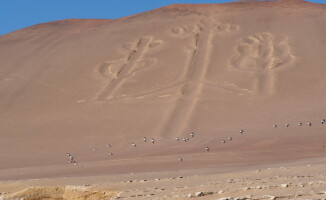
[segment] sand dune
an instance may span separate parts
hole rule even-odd
[[[108,174],[170,170],[177,170],[274,163],[303,158],[325,156],[326,124],[320,121],[326,117],[325,91],[326,85],[325,35],[326,23],[325,5],[293,0],[242,2],[202,5],[172,5],[136,15],[114,20],[93,20],[71,19],[36,25],[0,36],[0,180],[51,177],[100,175]],[[68,162],[67,152],[71,153],[80,168]],[[184,159],[181,163],[178,159],[179,155]],[[189,138],[188,142],[182,141],[185,137]],[[189,136],[191,132],[195,133],[194,137]],[[206,146],[210,148],[209,152],[205,151]],[[312,127],[306,124],[312,121]],[[304,126],[297,126],[300,121]],[[149,141],[154,138],[154,145]],[[149,139],[145,143],[143,137]],[[245,132],[240,134],[242,128]]]

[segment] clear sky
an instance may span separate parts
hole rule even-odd
[[[71,18],[89,18],[112,19],[139,13],[161,7],[167,5],[178,3],[217,3],[230,2],[233,0],[0,0],[0,35],[4,34],[26,27],[40,23]],[[312,2],[326,3],[326,0],[308,0]]]

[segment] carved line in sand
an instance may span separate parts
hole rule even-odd
[[[267,95],[273,93],[274,89],[275,81],[274,77],[275,69],[286,66],[292,61],[294,57],[291,52],[286,38],[278,37],[271,33],[267,32],[263,32],[242,39],[236,48],[237,54],[231,60],[231,64],[235,69],[247,71],[256,73],[256,79],[253,87],[258,93]]]
[[[154,88],[154,89],[131,95],[122,96],[116,97],[118,96],[110,96],[106,93],[101,95],[102,97],[98,100],[110,100],[115,98],[124,99],[142,99],[151,96],[155,95],[160,98],[171,97],[171,94],[164,94],[164,92],[170,91],[182,86],[187,80],[187,73],[188,69],[191,64],[189,64],[180,79],[172,82],[171,83],[158,88]],[[171,29],[171,33],[176,36],[181,35],[183,36],[188,35],[193,35],[194,41],[191,45],[191,54],[189,59],[189,63],[191,63],[196,53],[196,51],[199,33],[202,28],[197,25],[185,25],[177,27]],[[114,81],[117,80],[124,79],[130,75],[129,73],[125,76],[121,77],[120,72],[126,63],[124,59],[115,61],[110,61],[103,63],[100,67],[100,71],[103,76],[110,78]],[[144,67],[133,66],[133,71],[138,71],[145,68],[145,66],[149,67],[149,62],[152,61],[150,64],[151,65],[155,64],[154,59],[146,59],[146,63],[141,61],[137,63]],[[159,47],[163,42],[157,43],[159,42],[151,42],[147,45],[152,48]],[[129,44],[124,44],[123,47],[125,49],[135,49]],[[110,81],[108,88],[112,87],[113,83]],[[132,51],[127,57],[132,57]],[[110,89],[104,89],[107,91]],[[116,86],[116,90],[118,89]]]
[[[183,85],[187,83],[186,82],[192,80],[190,75],[193,71],[193,63],[197,53],[198,48],[198,44],[199,38],[203,31],[203,27],[208,23],[212,23],[212,22],[208,22],[203,20],[198,24],[191,24],[174,27],[170,30],[170,35],[177,37],[187,37],[191,36],[193,42],[186,48],[189,52],[188,59],[188,63],[184,69],[184,71],[180,79],[173,82],[167,86],[162,87],[164,88],[159,88],[153,91],[152,90],[153,94],[159,93],[161,91],[165,91],[165,88],[173,88],[173,86],[176,88],[183,84]],[[209,24],[208,26],[213,26],[209,28],[212,35],[214,38],[214,34],[231,33],[239,30],[240,26],[235,24],[221,23],[217,22],[213,19],[213,23],[214,25]],[[203,80],[204,78],[203,76],[200,80],[195,80],[205,84],[211,87],[216,85],[216,89],[221,89],[227,91],[233,92],[234,93],[241,94],[248,91],[244,89],[238,88],[230,84],[218,84],[211,82]],[[179,92],[179,97],[184,95],[185,87],[186,86],[182,86]],[[173,95],[166,95],[163,97],[170,96],[170,97]],[[210,41],[213,38],[206,39]],[[206,73],[207,69],[202,72]],[[151,94],[148,91],[147,94]]]
[[[216,23],[214,20],[207,20],[198,25],[194,25],[192,29],[192,35],[194,46],[191,51],[191,55],[185,70],[183,78],[182,77],[183,82],[179,90],[179,94],[174,105],[167,114],[166,119],[161,125],[159,131],[164,138],[172,134],[175,135],[179,135],[184,132],[189,122],[193,112],[196,106],[204,84],[207,85],[207,81],[204,80],[209,64],[212,48],[211,46],[214,35],[220,32],[238,30],[239,26],[235,25],[221,24]],[[171,29],[172,33],[180,35],[189,34],[189,25]],[[222,89],[224,86],[215,85]],[[210,87],[213,83],[208,83]],[[200,66],[202,67],[195,67]]]
[[[155,65],[158,59],[154,58],[146,58],[147,51],[154,48],[160,47],[164,42],[160,40],[155,40],[151,37],[144,37],[133,43],[127,43],[122,45],[128,52],[124,58],[117,60],[110,61],[106,61],[97,66],[99,73],[108,80],[108,84],[101,90],[97,96],[97,100],[102,101],[111,100],[109,99],[117,98],[116,93],[123,84],[125,82],[126,78],[134,76],[135,74]]]
[[[151,42],[145,41],[148,44],[141,47],[141,43],[144,42],[144,38],[142,38],[137,43],[126,43],[122,45],[123,49],[130,51],[125,58],[119,60],[109,61],[102,63],[97,67],[102,76],[106,78],[109,82],[105,88],[99,93],[97,100],[103,101],[107,100],[111,100],[116,98],[121,99],[141,99],[149,96],[158,95],[159,98],[173,96],[169,94],[163,95],[159,95],[166,91],[172,90],[177,87],[178,87],[186,81],[186,71],[182,78],[164,86],[132,95],[116,96],[114,93],[120,88],[126,78],[132,76],[137,72],[152,66],[156,63],[157,60],[152,58],[144,58],[148,49],[158,47],[162,45],[164,41],[158,40],[154,41],[150,38]],[[182,26],[173,28],[171,32],[176,35],[180,34],[181,35],[194,33],[194,42],[192,46],[197,46],[198,33],[201,29],[201,27],[197,25],[186,25]],[[128,73],[122,73],[125,68],[130,69]],[[192,51],[193,57],[196,52],[196,47],[190,51]],[[142,52],[137,56],[133,55],[138,52]],[[137,61],[130,62],[132,58]],[[145,39],[149,39],[147,36]]]
[[[206,56],[211,54],[211,46],[212,40],[215,35],[216,34],[231,33],[235,31],[239,30],[240,26],[235,24],[221,23],[217,22],[213,19],[205,21],[204,19],[200,24],[192,25],[185,25],[172,28],[171,32],[176,35],[185,37],[186,36],[192,35],[193,40],[189,55],[188,63],[182,76],[182,81],[186,83],[190,81],[192,82],[196,81],[206,85],[213,86],[215,85],[217,88],[236,92],[237,94],[240,90],[235,91],[234,87],[232,91],[228,86],[228,84],[218,84],[204,80],[204,76],[207,70],[209,59],[209,57],[205,58],[206,60],[200,63],[200,66],[205,66],[203,71],[201,67],[201,71],[195,73],[203,73],[200,78],[194,79],[191,74],[195,72],[194,66],[194,62],[198,53],[198,49],[202,49],[202,47],[199,47],[199,42],[200,38],[203,38],[201,43],[205,43],[209,47],[205,55]],[[181,97],[185,95],[184,90],[186,89],[180,89],[180,95]],[[206,30],[204,32],[204,26]],[[198,61],[195,62],[198,63]]]
[[[166,91],[172,90],[179,87],[186,82],[189,81],[189,74],[192,70],[192,63],[197,52],[199,35],[203,30],[203,25],[205,23],[195,25],[184,25],[172,28],[171,31],[172,35],[185,37],[186,36],[193,36],[193,41],[190,48],[190,52],[188,62],[189,63],[185,69],[183,74],[180,79],[164,86],[132,95],[116,96],[115,93],[123,84],[127,77],[131,77],[136,73],[153,66],[157,60],[153,58],[144,58],[148,49],[159,47],[164,43],[160,40],[154,40],[150,37],[140,38],[137,42],[131,43],[126,43],[122,45],[123,49],[129,51],[126,57],[120,60],[108,61],[102,63],[98,66],[98,70],[109,82],[99,94],[97,100],[103,101],[107,100],[111,100],[116,98],[121,99],[140,99],[155,95],[159,95],[158,97],[170,97],[174,96],[170,94],[160,95],[161,94]],[[239,25],[227,24],[216,24],[211,31],[219,33],[235,31],[239,29]],[[180,96],[184,95],[184,89],[179,90]],[[130,69],[126,72],[123,72],[125,68]],[[216,86],[222,89],[221,84]],[[227,88],[226,88],[228,91],[233,91]],[[210,83],[211,86],[214,83]]]

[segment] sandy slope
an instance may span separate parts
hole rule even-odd
[[[173,5],[136,15],[115,20],[65,20],[32,26],[0,37],[0,180],[68,176],[81,176],[198,168],[235,166],[262,163],[271,163],[326,155],[325,126],[320,121],[325,118],[326,54],[326,6],[305,2],[289,0],[285,1],[238,3],[203,5]],[[68,163],[67,152],[71,153],[81,168]],[[176,141],[175,137],[190,137],[190,142]],[[197,134],[193,138],[188,135],[193,131]],[[178,162],[178,156],[183,156],[183,162]],[[151,138],[155,138],[155,145],[150,142]],[[142,141],[144,136],[148,138],[147,142]],[[206,146],[210,148],[209,152],[204,151]],[[242,134],[238,133],[241,129],[246,131]],[[303,126],[297,126],[298,122],[302,122]],[[309,127],[306,122],[313,122]]]

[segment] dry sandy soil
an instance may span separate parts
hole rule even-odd
[[[3,199],[21,199],[22,197],[26,200],[33,199],[114,199],[186,199],[190,198],[228,200],[281,199],[326,199],[326,185],[325,158],[315,158],[286,162],[279,164],[275,164],[248,166],[244,166],[236,168],[207,168],[192,170],[168,171],[126,174],[122,175],[96,176],[65,178],[37,179],[18,181],[4,181],[0,183],[0,189]]]
[[[259,2],[237,2],[224,4],[192,5],[173,5],[115,20],[71,19],[40,24],[0,36],[0,181],[15,180],[68,177],[115,176],[119,175],[151,173],[158,175],[167,172],[194,170],[197,174],[206,169],[215,169],[208,177],[232,171],[242,173],[248,166],[269,165],[313,158],[322,166],[326,153],[326,123],[321,123],[326,117],[326,58],[326,6],[297,0]],[[77,165],[70,163],[66,153],[70,153]],[[300,165],[302,171],[308,174],[310,169]],[[325,176],[311,175],[324,180]],[[194,137],[190,136],[191,131],[195,133]]]

